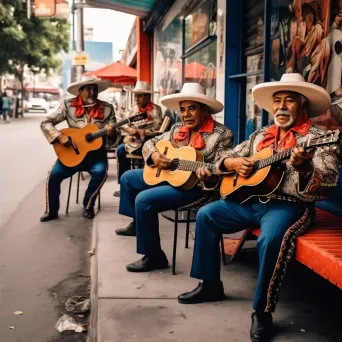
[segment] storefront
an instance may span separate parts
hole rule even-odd
[[[299,72],[307,81],[321,86],[327,90],[331,96],[332,102],[331,110],[312,121],[325,129],[342,129],[342,89],[341,85],[342,67],[341,55],[342,51],[342,18],[339,14],[342,9],[342,0],[247,0],[241,1],[227,0],[227,29],[225,107],[226,114],[225,122],[235,133],[236,142],[240,142],[246,139],[254,130],[272,122],[272,117],[257,107],[252,98],[251,90],[254,85],[264,81],[279,80],[284,72]],[[318,205],[342,215],[340,203],[342,199],[342,181],[332,194],[330,200]],[[234,115],[227,117],[227,110]]]
[[[224,21],[218,19],[224,15],[225,7],[225,1],[210,0],[200,1],[191,1],[177,0],[154,30],[153,41],[153,82],[154,90],[158,92],[154,99],[158,104],[160,97],[180,91],[184,82],[197,82],[201,84],[208,95],[215,97],[224,103],[224,68],[223,51],[225,36],[223,31],[225,27]],[[224,123],[224,113],[216,114],[216,120]],[[222,6],[218,8],[222,1]],[[223,86],[218,87],[219,83]],[[220,64],[220,70],[217,69]]]

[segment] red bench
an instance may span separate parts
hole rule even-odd
[[[342,289],[342,218],[318,208],[315,224],[309,231],[298,238],[296,248],[296,260],[305,265],[335,285]],[[242,246],[248,233],[247,229],[241,240],[233,240],[225,239],[225,252],[233,256]],[[260,236],[260,229],[251,229],[250,232],[256,236]]]

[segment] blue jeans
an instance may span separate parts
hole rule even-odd
[[[145,183],[143,179],[143,169],[127,171],[121,178],[121,189],[119,213],[132,218],[136,225],[137,237],[137,253],[145,255],[151,255],[159,253],[161,251],[159,231],[159,226],[158,213],[178,208],[192,203],[202,197],[205,193],[201,188],[195,187],[188,191],[184,191],[178,188],[173,187],[165,183],[158,186],[150,186]]]
[[[261,233],[257,241],[257,246],[259,258],[259,274],[255,291],[254,302],[253,306],[255,310],[264,311],[267,304],[267,295],[273,273],[278,257],[283,238],[287,230],[302,217],[306,209],[303,204],[272,200],[265,204],[260,203],[258,200],[252,200],[242,205],[226,199],[222,199],[202,207],[197,214],[196,225],[195,245],[191,273],[191,277],[206,280],[220,280],[220,255],[219,242],[222,233],[227,234],[234,233],[252,227],[261,227]]]
[[[118,183],[120,184],[121,177],[126,171],[130,170],[130,162],[128,158],[126,158],[127,152],[125,149],[125,144],[121,143],[117,148],[116,155],[117,155],[118,167]]]
[[[47,192],[46,197],[46,212],[53,213],[57,213],[60,205],[59,203],[60,185],[63,180],[70,177],[79,171],[86,171],[92,176],[84,197],[83,204],[84,208],[93,208],[98,194],[107,177],[107,159],[105,151],[92,151],[87,155],[81,164],[75,167],[65,167],[58,159],[48,177],[46,189]]]

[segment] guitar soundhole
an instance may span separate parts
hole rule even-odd
[[[170,164],[169,170],[172,171],[174,171],[178,169],[179,163],[179,159],[177,158],[174,159],[173,158]]]
[[[87,142],[92,142],[94,139],[93,135],[90,133],[85,136]]]
[[[260,160],[256,160],[254,163],[252,172],[250,173],[249,177],[253,176],[258,170],[259,168],[259,164]]]

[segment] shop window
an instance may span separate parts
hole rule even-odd
[[[184,82],[196,82],[202,85],[205,90],[207,95],[214,97],[216,96],[216,67],[217,45],[215,40],[214,42],[206,46],[185,59],[184,78]]]
[[[154,56],[154,90],[158,92],[157,96],[153,99],[158,103],[160,98],[165,95],[172,94],[181,89],[182,85],[182,60],[181,58],[182,54],[183,20],[177,17],[164,29],[161,23],[155,31]]]

